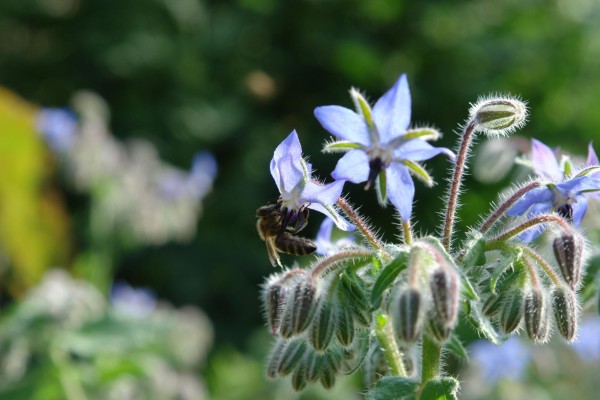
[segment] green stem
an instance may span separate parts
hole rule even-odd
[[[440,372],[441,356],[441,346],[426,335],[423,335],[422,346],[422,365],[421,382],[420,391],[424,388],[428,381],[438,376]]]
[[[396,342],[394,333],[387,315],[381,312],[376,317],[376,327],[375,332],[384,354],[389,365],[393,376],[406,377],[407,375],[402,359],[401,354]]]
[[[410,221],[403,221],[402,224],[404,240],[405,245],[409,245],[411,244],[413,235],[412,234],[412,229]]]
[[[374,233],[373,233],[364,220],[354,209],[346,200],[340,197],[337,202],[337,204],[343,211],[354,223],[364,236],[371,244],[375,249],[383,254],[387,258],[391,258],[391,255],[385,251],[383,245]]]

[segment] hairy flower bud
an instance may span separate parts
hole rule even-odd
[[[290,293],[287,297],[286,303],[282,314],[280,320],[279,332],[281,336],[288,338],[296,334],[303,332],[309,325],[318,306],[320,299],[316,284],[308,277],[296,283],[294,287],[290,289]]]
[[[266,311],[267,321],[273,335],[277,334],[279,330],[281,316],[286,295],[289,289],[278,281],[265,285],[263,296],[264,296],[264,306]]]
[[[299,364],[305,352],[306,348],[306,343],[304,339],[295,339],[288,342],[284,348],[278,365],[278,374],[284,376],[290,374]]]
[[[544,295],[543,291],[538,288],[533,288],[526,296],[524,302],[524,318],[526,331],[530,339],[536,342],[542,342],[546,339],[546,335],[548,331],[547,326],[547,315]]]
[[[525,103],[515,98],[506,96],[492,97],[480,99],[470,108],[470,120],[474,125],[476,130],[484,133],[489,136],[498,136],[507,135],[524,125],[527,117],[527,109]]]
[[[395,329],[396,333],[401,340],[408,343],[412,343],[418,339],[421,330],[422,320],[423,319],[422,314],[423,301],[421,293],[412,287],[401,292],[396,301],[396,314],[394,320]]]
[[[321,372],[324,368],[323,364],[326,362],[326,356],[315,352],[310,352],[310,355],[307,356],[306,365],[306,375],[307,381],[312,383],[317,381],[321,374]]]
[[[336,316],[335,309],[331,302],[324,300],[321,304],[314,317],[310,329],[309,336],[309,340],[314,349],[321,351],[325,349],[330,343],[334,333],[336,330]]]
[[[452,332],[452,328],[444,325],[437,315],[430,315],[427,322],[427,334],[436,341],[440,344],[446,343]]]
[[[456,324],[458,312],[459,296],[459,278],[457,274],[452,268],[445,266],[440,266],[431,274],[429,282],[434,306],[434,313],[441,323],[443,327],[452,328]]]
[[[504,300],[500,309],[500,314],[499,319],[500,325],[504,333],[508,334],[513,332],[518,326],[522,317],[523,296],[520,290],[516,289],[512,289],[504,295]]]
[[[354,324],[354,320],[352,310],[352,306],[346,303],[338,302],[336,311],[337,315],[337,319],[336,334],[338,341],[344,346],[349,346],[352,342],[354,338],[355,328]]]
[[[502,305],[502,301],[503,297],[498,294],[490,294],[486,299],[483,304],[482,311],[485,316],[490,317],[496,315]]]
[[[359,325],[367,327],[371,324],[371,313],[370,309],[371,305],[367,295],[364,283],[360,278],[355,275],[354,276],[344,273],[341,278],[339,285],[339,294],[341,301],[346,302],[351,305],[354,319]]]
[[[556,287],[552,293],[552,302],[556,324],[559,331],[564,338],[568,341],[573,340],[576,334],[577,328],[577,303],[573,291],[565,287]]]
[[[568,285],[573,289],[575,289],[579,282],[581,274],[582,264],[582,256],[584,245],[584,240],[580,235],[572,233],[564,233],[553,240],[553,251],[563,277]]]
[[[275,344],[270,354],[267,364],[267,369],[266,374],[269,379],[274,379],[278,376],[279,372],[279,366],[281,362],[284,352],[288,344],[287,340],[279,339]]]
[[[300,391],[304,389],[307,385],[306,370],[306,366],[304,363],[300,363],[294,371],[292,375],[291,380],[292,388],[296,391]]]

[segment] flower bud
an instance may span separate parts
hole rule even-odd
[[[278,374],[284,376],[290,374],[299,364],[305,352],[306,348],[306,343],[304,339],[295,339],[288,342],[283,350],[282,355],[280,361],[278,365]]]
[[[321,373],[320,380],[320,382],[325,389],[329,389],[333,387],[335,384],[336,377],[334,371],[328,368],[324,368]]]
[[[490,294],[486,299],[483,304],[482,311],[485,316],[490,317],[494,316],[499,310],[502,303],[502,296],[498,294]]]
[[[299,391],[303,390],[306,386],[307,382],[306,373],[306,366],[302,362],[294,371],[291,378],[292,387],[295,391]]]
[[[308,382],[316,382],[319,378],[324,367],[323,364],[327,361],[324,355],[314,352],[310,352],[310,355],[307,356],[306,367],[306,377]]]
[[[584,240],[580,235],[571,233],[564,233],[553,240],[553,251],[563,277],[571,289],[575,289],[579,282],[581,274],[582,264],[582,256],[584,245]]]
[[[525,103],[515,98],[514,97],[495,97],[480,99],[470,108],[470,120],[474,125],[476,130],[484,133],[490,136],[496,136],[507,135],[524,125],[527,117],[527,109]]]
[[[353,342],[355,330],[353,314],[351,305],[343,302],[338,302],[336,307],[337,319],[336,336],[339,342],[344,346],[348,346]]]
[[[279,282],[274,282],[265,286],[264,293],[264,302],[268,324],[271,329],[273,335],[277,334],[279,329],[281,316],[286,295],[288,291],[288,288]]]
[[[452,328],[445,326],[443,322],[439,318],[437,315],[430,315],[427,322],[427,332],[431,338],[432,338],[440,344],[445,343],[450,336],[452,332]]]
[[[413,288],[409,288],[400,293],[396,301],[396,315],[394,319],[396,333],[401,340],[408,343],[411,343],[417,340],[421,330],[422,320],[422,296],[420,292]]]
[[[296,334],[303,332],[309,325],[317,308],[320,299],[317,291],[317,287],[309,277],[296,283],[287,299],[283,314],[280,319],[280,323],[279,332],[281,336],[288,338]]]
[[[523,300],[521,291],[517,289],[512,289],[504,295],[504,300],[500,309],[500,314],[499,319],[500,325],[504,333],[508,334],[513,332],[518,326],[522,317],[522,306]]]
[[[450,328],[454,327],[457,321],[459,298],[459,279],[457,273],[449,267],[444,266],[440,266],[431,274],[429,282],[433,300],[434,309],[434,313],[443,327]]]
[[[526,331],[530,339],[536,342],[542,342],[546,339],[546,335],[548,331],[547,326],[547,314],[543,291],[538,288],[533,288],[526,296],[524,302],[524,318]]]
[[[330,343],[334,333],[336,330],[336,318],[335,309],[330,301],[323,300],[317,311],[310,327],[309,340],[314,349],[321,351],[325,349]]]
[[[274,379],[278,376],[279,372],[279,366],[285,350],[287,346],[288,342],[280,338],[275,344],[270,354],[267,365],[267,369],[266,374],[269,379]]]
[[[577,329],[577,307],[575,295],[569,288],[563,287],[556,287],[552,293],[552,302],[556,324],[559,331],[564,338],[568,341],[570,341],[574,339]]]
[[[342,302],[346,302],[351,305],[354,319],[359,325],[367,327],[371,325],[371,313],[370,309],[371,305],[366,293],[366,289],[363,281],[355,275],[351,276],[347,274],[343,274],[340,280],[339,289],[339,295]]]

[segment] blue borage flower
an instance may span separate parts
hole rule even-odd
[[[507,211],[506,216],[520,216],[526,214],[530,217],[537,215],[554,211],[573,223],[575,226],[579,226],[587,210],[588,202],[586,195],[600,191],[600,179],[593,177],[597,174],[586,168],[577,173],[571,173],[572,166],[568,159],[564,159],[559,163],[553,150],[538,140],[532,138],[531,166],[536,174],[545,181],[545,185],[528,192]],[[540,229],[531,229],[518,236],[521,240],[526,241],[534,240],[541,233]],[[597,164],[598,160],[590,143],[588,158],[588,164],[592,165]]]
[[[314,114],[323,127],[341,140],[326,144],[324,151],[329,152],[341,151],[346,153],[338,162],[332,176],[337,180],[345,180],[355,183],[367,182],[365,189],[369,189],[377,181],[377,188],[380,202],[385,206],[388,197],[405,222],[410,219],[414,194],[414,184],[410,176],[411,172],[422,180],[429,186],[433,186],[433,180],[418,162],[426,160],[442,153],[452,158],[455,156],[449,149],[433,147],[425,141],[440,138],[440,133],[433,128],[408,129],[411,115],[411,99],[406,76],[404,73],[391,89],[382,96],[372,108],[357,90],[351,89],[350,93],[355,103],[357,113],[344,107],[334,105],[317,107]]]
[[[338,181],[328,184],[323,184],[312,179],[311,174],[311,165],[302,158],[302,149],[295,129],[275,150],[270,166],[270,171],[281,194],[279,201],[281,206],[282,222],[283,228],[298,221],[299,212],[307,208],[320,212],[331,218],[340,229],[347,231],[353,229],[353,225],[339,215],[334,206],[342,192],[344,181]]]

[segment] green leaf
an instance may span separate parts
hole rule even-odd
[[[426,185],[431,188],[434,184],[434,180],[424,168],[419,164],[415,162],[407,160],[402,160],[402,163],[408,167],[415,177],[419,179]]]
[[[374,284],[371,291],[371,304],[373,308],[377,308],[380,306],[383,293],[391,285],[392,285],[399,273],[407,267],[409,256],[409,252],[401,252],[395,259],[382,270]]]
[[[461,359],[465,361],[469,361],[469,355],[467,350],[462,343],[456,334],[452,334],[448,342],[446,343],[445,347],[449,350],[455,355]]]
[[[423,390],[419,399],[420,400],[457,400],[457,394],[459,387],[459,382],[454,378],[448,377],[447,377],[433,379],[428,381]]]
[[[368,400],[416,400],[416,392],[419,382],[413,379],[401,377],[387,376],[379,380],[367,393],[365,399]]]

